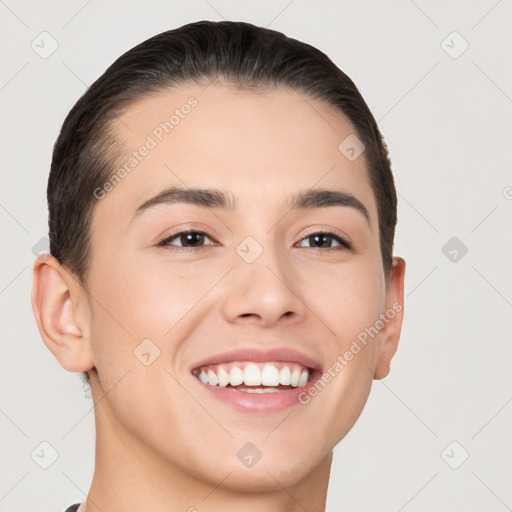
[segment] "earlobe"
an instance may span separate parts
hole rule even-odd
[[[404,290],[405,260],[399,257],[394,257],[391,275],[387,286],[383,326],[379,333],[374,376],[376,380],[383,379],[389,374],[391,361],[397,350],[401,331],[404,311]]]
[[[48,255],[44,258],[38,258],[34,263],[31,301],[34,314],[41,337],[48,348],[67,371],[80,372],[90,370],[94,365],[88,332],[88,306],[78,283],[68,271],[62,267],[54,257]]]

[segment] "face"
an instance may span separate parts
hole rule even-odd
[[[93,393],[105,394],[98,419],[127,434],[161,461],[215,484],[231,472],[228,485],[263,489],[294,484],[330,457],[331,450],[355,423],[367,398],[381,354],[375,328],[381,327],[392,297],[386,288],[379,246],[377,208],[363,157],[349,159],[337,148],[355,129],[327,104],[291,92],[277,91],[265,94],[243,93],[226,86],[211,85],[205,89],[197,86],[175,89],[131,104],[114,128],[126,152],[119,162],[121,180],[106,185],[94,210],[92,229],[93,256],[88,286],[91,296],[90,341],[99,380],[92,374]]]

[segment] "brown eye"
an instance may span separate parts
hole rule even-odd
[[[351,245],[347,241],[341,237],[333,233],[325,232],[319,232],[307,236],[300,242],[300,246],[305,247],[301,244],[305,241],[309,242],[309,247],[319,249],[329,249],[337,247],[341,247],[341,250],[346,249],[351,249]]]
[[[184,248],[190,248],[201,247],[205,246],[205,239],[212,240],[205,232],[188,230],[177,233],[165,239],[158,244],[160,246],[172,246]]]

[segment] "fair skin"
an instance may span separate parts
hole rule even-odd
[[[233,404],[215,395],[192,373],[206,358],[244,347],[263,352],[274,348],[295,349],[317,365],[310,377],[318,378],[350,347],[353,340],[396,303],[403,304],[405,261],[395,256],[389,282],[385,281],[379,245],[377,207],[368,177],[364,155],[350,162],[337,147],[355,129],[328,104],[288,91],[254,94],[219,85],[180,87],[130,105],[115,129],[129,156],[173,110],[194,96],[199,104],[112,190],[96,204],[91,227],[93,254],[86,290],[52,256],[35,261],[32,306],[43,341],[67,371],[91,371],[91,388],[95,404],[96,440],[96,466],[86,506],[87,512],[120,510],[124,512],[215,511],[249,510],[273,512],[324,509],[333,449],[355,423],[367,399],[373,379],[385,378],[398,344],[403,308],[307,403],[268,408],[264,398],[291,391],[258,395],[258,409]],[[210,208],[177,202],[145,209],[129,222],[138,205],[171,186],[215,188],[236,199],[236,209]],[[369,220],[357,208],[341,205],[290,210],[292,195],[312,189],[340,190],[355,197],[368,210]],[[188,240],[176,235],[166,248],[157,243],[187,227],[209,235],[193,247],[179,250]],[[159,357],[146,367],[132,352],[147,338],[161,351]],[[264,251],[249,264],[236,249],[250,235]],[[236,454],[249,441],[263,456],[250,468]],[[311,235],[328,232],[349,239],[354,249],[346,249],[332,236],[316,247]],[[238,396],[257,396],[232,390]]]

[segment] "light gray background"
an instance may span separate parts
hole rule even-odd
[[[407,259],[406,314],[400,346],[389,377],[376,383],[358,424],[336,448],[328,501],[329,511],[512,511],[511,373],[512,291],[512,175],[511,171],[512,99],[512,2],[508,0],[448,1],[439,0],[353,1],[298,0],[239,2],[233,0],[157,1],[46,1],[0,0],[2,59],[0,70],[1,134],[0,219],[2,234],[0,289],[2,359],[0,416],[1,450],[0,510],[5,512],[62,511],[71,503],[83,500],[93,475],[94,439],[92,403],[78,376],[62,369],[40,339],[30,305],[32,247],[47,234],[46,186],[52,147],[65,115],[83,92],[115,58],[134,45],[155,34],[196,20],[243,20],[278,30],[323,49],[358,85],[378,121],[389,147],[399,194],[399,220],[395,253]],[[51,41],[40,33],[46,30],[58,43],[58,49],[45,60],[30,45],[49,48]],[[465,255],[449,246],[443,254],[442,248],[454,236],[469,249]],[[53,455],[44,440],[58,452],[58,459],[46,470],[39,467]],[[458,469],[451,469],[461,461],[467,450],[469,457]]]

